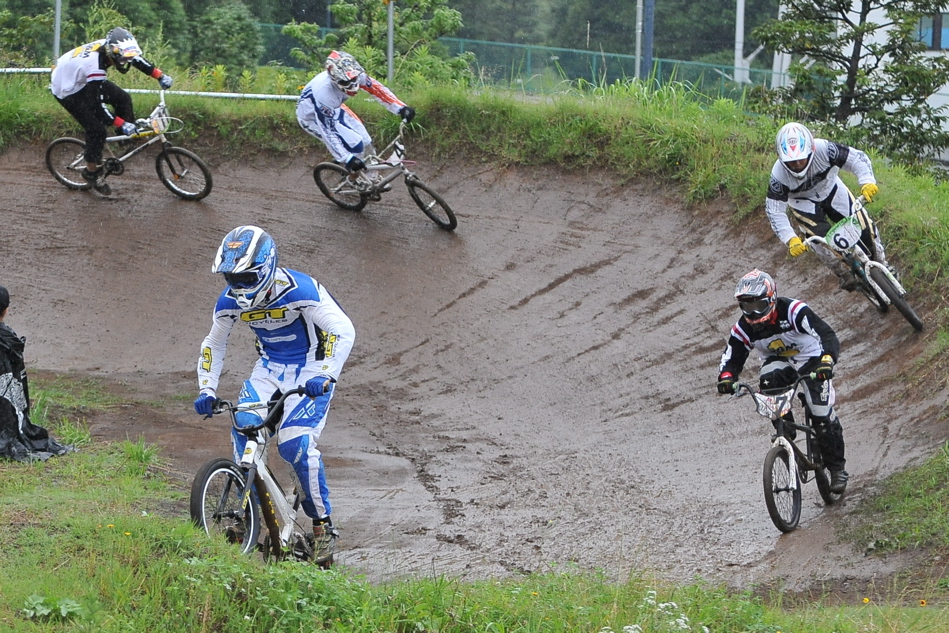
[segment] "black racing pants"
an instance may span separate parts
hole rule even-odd
[[[842,426],[831,402],[832,386],[830,381],[813,379],[809,376],[819,364],[819,357],[812,358],[796,370],[786,359],[779,357],[770,357],[762,364],[759,386],[765,392],[774,392],[791,386],[799,375],[805,377],[805,403],[815,435],[817,447],[820,452],[823,464],[831,471],[845,470],[845,447]]]
[[[86,137],[85,157],[87,162],[97,164],[102,163],[102,154],[107,136],[107,127],[114,123],[105,105],[111,105],[116,116],[131,122],[135,120],[131,96],[111,81],[103,80],[100,86],[87,85],[79,91],[62,99],[56,98],[59,102],[83,127]]]

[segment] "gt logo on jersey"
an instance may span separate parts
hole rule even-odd
[[[202,370],[208,372],[211,370],[212,362],[212,353],[210,347],[204,347],[202,350],[202,355],[201,366]]]
[[[800,352],[794,347],[788,347],[782,340],[778,339],[771,342],[768,346],[768,350],[773,354],[783,357],[795,357]]]
[[[277,320],[285,318],[288,308],[286,307],[279,307],[275,308],[269,308],[241,313],[241,321],[250,322],[254,322],[272,319]]]

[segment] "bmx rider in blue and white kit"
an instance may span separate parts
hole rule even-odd
[[[355,330],[351,320],[324,286],[308,275],[278,266],[276,245],[270,235],[257,226],[239,226],[226,235],[215,256],[212,272],[223,274],[227,286],[218,298],[214,310],[211,330],[202,343],[197,371],[200,394],[193,404],[197,413],[208,416],[212,414],[229,334],[237,321],[246,323],[256,336],[260,356],[240,393],[239,404],[266,403],[277,392],[286,392],[304,384],[307,397],[295,395],[288,397],[276,433],[279,453],[294,469],[302,488],[304,513],[312,519],[316,542],[314,562],[331,563],[337,532],[332,524],[329,493],[318,443],[338,378],[354,344]],[[257,410],[236,413],[236,424],[257,425],[264,416]],[[245,435],[231,431],[236,461],[242,455],[246,442]]]

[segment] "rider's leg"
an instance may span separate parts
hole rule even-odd
[[[131,122],[135,121],[132,98],[127,92],[109,80],[103,80],[101,87],[102,102],[112,106],[116,115],[126,121]]]
[[[830,228],[832,222],[836,222],[844,216],[832,205],[837,199],[838,186],[828,199],[821,203],[815,203],[808,201],[788,201],[791,213],[805,237],[817,236],[824,237]],[[856,281],[848,269],[829,247],[819,244],[811,247],[820,261],[835,274],[841,288],[849,292],[856,288]],[[846,196],[841,202],[847,203]]]
[[[842,492],[845,487],[849,476],[846,470],[845,446],[842,427],[833,406],[835,401],[835,391],[831,380],[822,381],[810,378],[808,374],[816,365],[819,359],[815,358],[802,366],[800,372],[806,376],[805,404],[808,408],[812,425],[816,434],[816,443],[824,465],[831,472],[831,489],[835,492]]]

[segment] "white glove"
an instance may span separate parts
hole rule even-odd
[[[128,136],[132,136],[138,133],[138,129],[134,123],[126,121],[122,124],[121,129],[122,134]]]

